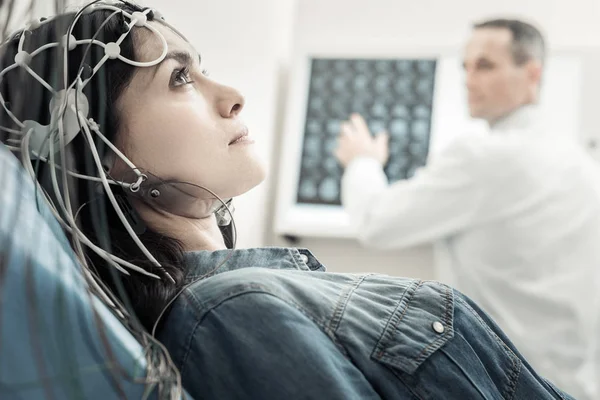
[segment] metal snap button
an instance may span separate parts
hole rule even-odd
[[[441,334],[445,331],[445,327],[444,326],[441,322],[437,321],[432,324],[433,330],[439,334]]]

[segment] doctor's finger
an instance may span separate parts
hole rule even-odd
[[[340,136],[341,138],[349,136],[354,134],[355,132],[350,122],[345,122],[340,125]]]
[[[359,114],[356,113],[352,115],[350,120],[355,131],[362,135],[371,136],[369,128],[364,118]]]
[[[385,131],[383,131],[378,133],[375,137],[374,141],[378,147],[383,148],[387,149],[389,145],[389,134]]]
[[[386,143],[386,145],[389,141],[389,133],[386,131],[385,130],[378,132],[375,136],[375,140],[381,143]]]

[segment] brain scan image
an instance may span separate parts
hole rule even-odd
[[[412,177],[419,168],[425,165],[429,151],[432,108],[435,80],[436,60],[424,59],[339,59],[317,58],[311,60],[311,70],[308,100],[306,104],[301,165],[296,199],[297,203],[332,205],[340,205],[340,182],[343,170],[333,155],[336,146],[341,122],[349,118],[352,113],[360,113],[365,119],[373,135],[386,130],[390,136],[390,157],[384,169],[390,183]]]

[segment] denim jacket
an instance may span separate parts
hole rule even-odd
[[[441,283],[372,274],[363,275],[328,273],[309,251],[287,248],[263,248],[211,252],[205,251],[188,253],[186,257],[189,285],[175,302],[158,335],[168,349],[181,373],[184,386],[195,399],[324,399],[332,400],[369,399],[571,399],[535,373],[493,321],[466,297]]]

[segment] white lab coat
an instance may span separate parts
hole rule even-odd
[[[359,240],[370,246],[385,249],[400,248],[431,242],[436,243],[436,266],[438,279],[451,284],[472,298],[493,317],[539,373],[579,399],[600,400],[600,168],[570,136],[537,127],[535,107],[529,106],[517,111],[499,123],[487,134],[460,136],[411,179],[389,185],[380,164],[375,159],[357,158],[347,167],[342,180],[342,203],[357,228]]]

